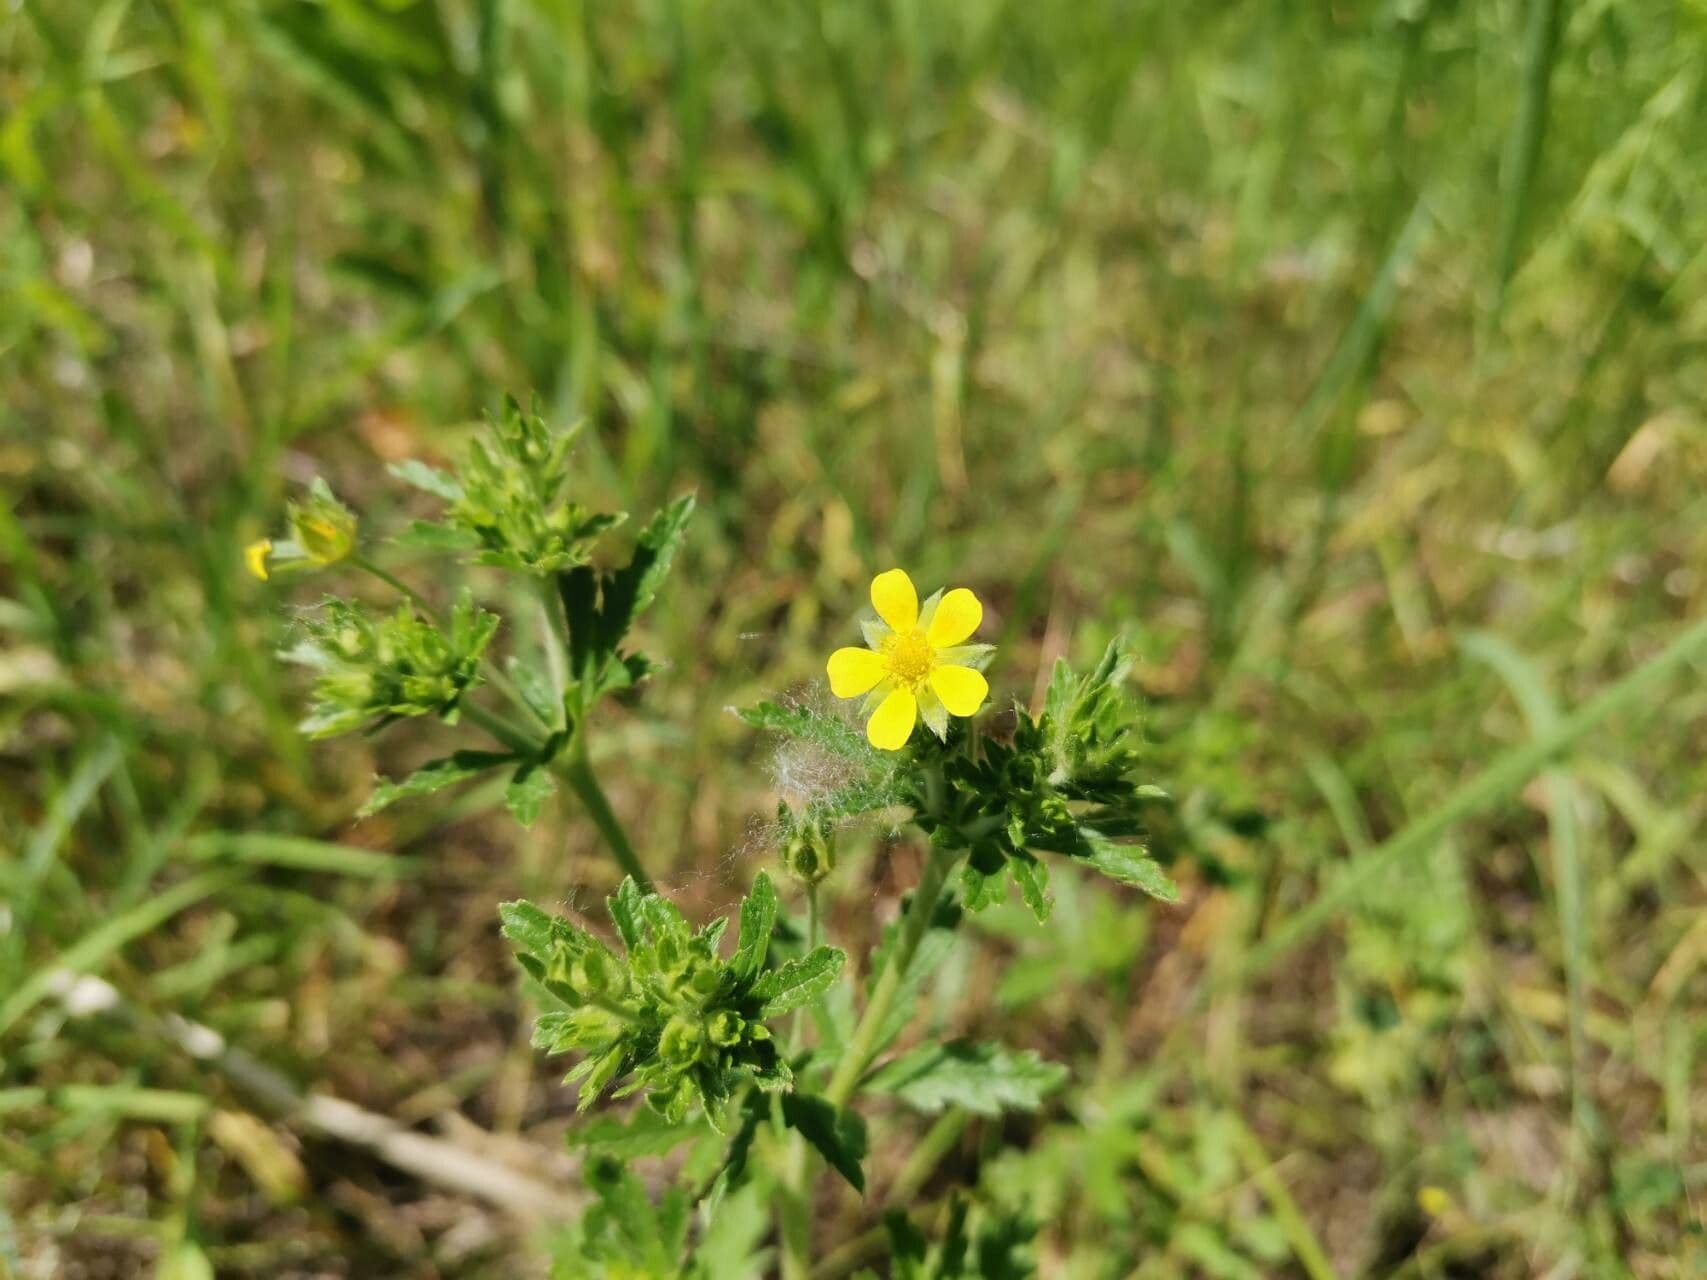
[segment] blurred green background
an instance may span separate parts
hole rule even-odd
[[[492,907],[504,897],[590,902],[614,876],[579,816],[519,832],[490,793],[353,821],[372,775],[420,747],[300,740],[301,679],[272,656],[315,584],[252,581],[240,553],[317,474],[384,527],[409,514],[385,462],[445,455],[506,391],[590,424],[580,457],[588,498],[638,509],[695,486],[702,512],[646,645],[672,664],[599,739],[601,772],[657,876],[697,916],[728,906],[768,855],[748,832],[775,803],[765,746],[724,709],[815,682],[877,568],[975,588],[988,603],[997,690],[1029,701],[1054,656],[1091,657],[1117,628],[1138,645],[1158,781],[1180,802],[1158,842],[1185,891],[1172,909],[1060,877],[1051,929],[996,915],[956,961],[928,1016],[1066,1061],[1075,1083],[1038,1120],[966,1142],[939,1176],[1032,1213],[1045,1276],[1686,1276],[1707,1254],[1707,935],[1701,654],[1639,693],[1543,773],[1499,786],[1501,762],[1685,632],[1707,601],[1707,9],[1697,0],[1154,4],[896,0],[816,5],[724,0],[20,0],[0,17],[0,1276],[519,1276],[534,1264],[510,1213],[266,1111],[256,1086],[334,1096],[547,1179],[573,1180],[560,1140],[574,1101],[533,1053]],[[909,856],[873,839],[837,873],[831,917],[856,957],[909,882]],[[1470,784],[1483,801],[1350,882],[1347,867]],[[877,1117],[879,1185],[907,1150],[904,1122]],[[825,1239],[861,1229],[861,1206],[825,1192]]]

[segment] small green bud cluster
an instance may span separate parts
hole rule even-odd
[[[728,921],[720,919],[695,932],[674,905],[658,895],[642,893],[631,878],[606,903],[625,950],[621,957],[587,932],[526,902],[505,903],[500,909],[505,935],[518,947],[518,961],[564,1009],[543,1014],[535,1027],[534,1044],[550,1053],[577,1052],[585,1055],[565,1079],[581,1081],[579,1107],[586,1108],[616,1081],[618,1097],[644,1091],[651,1106],[675,1124],[699,1105],[715,1127],[735,1088],[749,1082],[764,1090],[787,1090],[794,1079],[764,1022],[818,997],[840,973],[843,953],[825,947],[772,969],[764,967],[778,907],[772,882],[761,874],[741,911],[738,947],[727,961],[718,956],[718,944]]]
[[[1034,854],[1047,851],[1082,859],[1106,873],[1166,898],[1173,888],[1140,846],[1113,844],[1115,839],[1141,835],[1143,807],[1163,795],[1156,788],[1139,783],[1132,773],[1138,761],[1138,723],[1135,711],[1120,689],[1131,664],[1118,643],[1110,645],[1096,668],[1083,674],[1058,661],[1040,717],[1018,709],[1012,742],[987,741],[980,755],[951,757],[943,766],[947,784],[955,798],[956,830],[970,835],[968,863],[962,873],[966,905],[976,911],[1005,897],[1003,873],[1010,873],[1039,920],[1048,914],[1044,867]]]
[[[359,603],[330,599],[305,621],[306,637],[284,656],[317,670],[310,711],[299,727],[313,738],[335,736],[399,718],[431,714],[454,723],[464,694],[479,683],[479,663],[498,626],[498,617],[477,608],[465,591],[453,606],[447,630],[419,616],[407,604],[388,616],[372,617]]]
[[[625,520],[624,514],[593,512],[563,495],[569,472],[568,461],[578,429],[554,430],[536,413],[523,411],[513,398],[506,398],[502,414],[490,422],[488,430],[470,442],[453,476],[415,463],[397,470],[400,476],[448,501],[441,526],[426,526],[432,544],[471,553],[476,562],[545,577],[589,563],[596,538]]]
[[[780,857],[783,868],[805,885],[817,885],[834,870],[836,863],[835,834],[830,824],[820,817],[794,815],[785,804],[778,809],[778,821],[783,834]]]

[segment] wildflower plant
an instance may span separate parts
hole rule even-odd
[[[1013,885],[1040,923],[1050,914],[1049,866],[1072,864],[1171,901],[1175,888],[1141,843],[1146,811],[1166,798],[1141,779],[1137,710],[1122,689],[1131,663],[1117,640],[1088,671],[1057,662],[1041,708],[980,718],[990,699],[984,669],[994,650],[973,640],[984,610],[969,588],[937,593],[921,602],[907,574],[891,569],[873,580],[864,647],[836,649],[826,665],[833,694],[863,701],[864,728],[809,705],[760,704],[742,713],[749,725],[790,737],[801,751],[833,758],[836,784],[777,814],[776,861],[797,890],[803,921],[785,929],[780,897],[766,872],[757,873],[734,946],[719,950],[722,920],[696,932],[672,907],[628,884],[607,903],[622,955],[570,922],[524,902],[503,907],[504,929],[549,1006],[536,1024],[535,1045],[579,1057],[567,1078],[580,1083],[582,1107],[605,1092],[646,1094],[647,1107],[628,1120],[622,1152],[663,1150],[675,1140],[711,1147],[710,1174],[693,1187],[699,1231],[683,1230],[662,1271],[651,1232],[622,1254],[632,1273],[609,1268],[619,1234],[600,1224],[626,1174],[590,1148],[601,1205],[590,1212],[606,1262],[563,1274],[699,1274],[731,1194],[758,1186],[775,1211],[773,1242],[784,1277],[815,1275],[824,1253],[813,1239],[814,1170],[821,1167],[863,1194],[868,1141],[864,1113],[872,1104],[937,1117],[907,1167],[927,1173],[946,1151],[933,1148],[968,1119],[1044,1108],[1066,1072],[1036,1053],[981,1040],[927,1041],[897,1052],[928,976],[955,945],[963,919],[1004,899]],[[903,913],[861,965],[862,983],[843,979],[843,953],[820,943],[819,894],[838,868],[840,835],[863,821],[913,827],[928,852]],[[883,1245],[898,1276],[983,1275],[978,1268],[999,1258],[1001,1274],[1028,1275],[1029,1223],[950,1193],[942,1238],[927,1242],[904,1183],[890,1195]],[[667,1217],[683,1211],[679,1186],[654,1211]]]
[[[362,813],[369,814],[407,798],[437,793],[499,770],[507,772],[506,803],[518,821],[531,824],[562,782],[576,795],[626,873],[642,887],[650,882],[590,766],[587,725],[599,701],[650,676],[655,664],[627,647],[630,630],[667,578],[695,506],[690,494],[658,511],[641,529],[625,562],[614,568],[613,532],[627,520],[624,512],[594,511],[572,498],[574,427],[557,429],[510,398],[446,471],[415,460],[391,467],[392,475],[441,501],[438,517],[416,521],[387,544],[444,563],[487,567],[519,578],[530,608],[488,610],[465,585],[444,608],[382,564],[380,548],[364,544],[358,516],[320,479],[286,509],[287,536],[259,539],[244,550],[248,568],[260,579],[319,570],[344,570],[368,576],[393,598],[383,609],[353,597],[330,596],[304,614],[299,640],[282,655],[314,672],[310,711],[299,727],[312,737],[378,732],[403,719],[432,715],[446,725],[467,725],[481,740],[429,762],[402,779],[378,779]]]
[[[464,590],[444,614],[366,556],[340,503],[321,487],[288,514],[300,555],[272,549],[262,568],[307,560],[369,572],[405,597],[390,613],[332,598],[309,617],[291,657],[316,671],[307,733],[375,732],[409,717],[470,725],[490,739],[376,786],[368,810],[504,768],[512,812],[530,822],[560,779],[577,792],[628,872],[597,926],[519,900],[500,907],[501,925],[539,1007],[532,1040],[543,1053],[565,1059],[581,1112],[637,1096],[639,1105],[595,1117],[579,1139],[596,1203],[557,1242],[558,1276],[758,1275],[774,1256],[788,1280],[818,1273],[811,1208],[820,1171],[866,1192],[867,1113],[874,1107],[933,1117],[887,1202],[883,1235],[893,1275],[1028,1274],[1029,1223],[952,1190],[937,1214],[920,1216],[911,1200],[970,1119],[1045,1108],[1066,1071],[1033,1052],[982,1039],[930,1039],[900,1049],[926,981],[959,941],[963,921],[1017,893],[1040,924],[1050,916],[1052,867],[1092,871],[1166,901],[1175,889],[1142,844],[1147,813],[1166,797],[1143,779],[1137,709],[1123,690],[1131,663],[1118,640],[1086,671],[1058,661],[1039,709],[995,704],[985,672],[995,648],[976,639],[985,608],[966,586],[921,596],[900,568],[873,578],[862,646],[836,647],[825,664],[831,693],[858,705],[862,724],[813,703],[761,703],[741,713],[748,725],[790,739],[794,751],[826,761],[826,784],[779,807],[774,832],[780,883],[758,870],[731,931],[725,917],[698,926],[649,884],[586,762],[586,725],[601,699],[647,678],[654,664],[626,646],[633,621],[656,600],[684,536],[693,500],[668,505],[642,526],[618,568],[603,545],[622,517],[587,509],[572,498],[571,438],[510,402],[451,472],[407,463],[396,474],[442,501],[443,513],[404,535],[410,545],[521,577],[545,624],[539,646],[496,661],[506,622]],[[820,895],[832,888],[847,836],[864,823],[918,836],[925,858],[902,911],[873,951],[851,963],[842,949],[821,941]],[[632,1162],[682,1146],[688,1150],[671,1189],[655,1200]]]

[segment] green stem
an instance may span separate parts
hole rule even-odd
[[[937,1167],[958,1142],[969,1121],[968,1113],[958,1108],[952,1108],[939,1117],[915,1147],[900,1171],[888,1196],[889,1203],[904,1210],[928,1180]]]
[[[540,740],[505,717],[465,698],[459,705],[460,712],[465,718],[485,731],[509,749],[525,756],[537,756],[542,746]]]
[[[778,1235],[781,1247],[781,1280],[807,1280],[811,1270],[811,1224],[807,1198],[809,1191],[807,1144],[801,1134],[793,1133],[788,1136],[783,1165],[776,1190]]]
[[[782,1246],[781,1265],[783,1280],[807,1280],[811,1266],[810,1250],[811,1238],[809,1199],[811,1184],[809,1177],[810,1157],[805,1139],[798,1133],[789,1133],[785,1139],[785,1146],[776,1194],[779,1239]],[[805,886],[807,910],[807,952],[818,948],[820,936],[819,883],[810,880]],[[805,1008],[796,1013],[789,1056],[794,1057],[801,1048],[809,1014]]]
[[[634,880],[643,893],[653,892],[653,885],[592,770],[583,733],[578,729],[568,751],[555,762],[553,767],[570,786],[594,823],[621,869]]]
[[[825,1091],[824,1098],[839,1110],[847,1105],[879,1047],[880,1040],[916,952],[929,927],[953,867],[961,855],[961,846],[933,840],[920,880],[908,906],[893,949]],[[782,1280],[808,1280],[812,1274],[810,1261],[809,1176],[810,1157],[803,1139],[797,1134],[787,1148],[777,1194],[779,1233],[783,1247]],[[926,809],[937,820],[943,819],[946,793],[940,772],[932,768],[926,779]],[[816,892],[809,894],[809,931],[815,936],[817,928]]]
[[[882,1256],[888,1251],[890,1237],[887,1227],[874,1227],[842,1245],[831,1253],[809,1273],[809,1280],[839,1280]]]
[[[879,1048],[878,1041],[901,990],[914,955],[928,929],[952,869],[962,852],[957,846],[933,842],[920,881],[908,907],[896,944],[825,1092],[825,1099],[839,1109],[847,1104]]]
[[[367,573],[394,589],[412,604],[429,619],[442,625],[442,618],[437,609],[422,595],[398,577],[361,555],[351,555],[349,562],[351,566]]]
[[[543,635],[542,639],[554,694],[558,724],[562,723],[565,695],[569,685],[566,626],[563,616],[563,606],[553,581],[548,579],[541,582],[541,620]]]
[[[965,1131],[970,1116],[962,1110],[952,1109],[939,1117],[911,1153],[886,1198],[886,1205],[906,1212],[912,1201]],[[875,1228],[837,1249],[809,1271],[809,1280],[837,1280],[887,1252],[889,1235],[885,1228]]]

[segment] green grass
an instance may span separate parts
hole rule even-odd
[[[385,462],[444,453],[507,390],[591,423],[580,457],[588,499],[641,510],[694,485],[703,513],[645,645],[672,665],[593,748],[614,807],[661,884],[698,916],[729,905],[767,855],[747,834],[771,810],[764,744],[725,710],[816,681],[875,568],[977,587],[1000,645],[993,681],[1027,699],[1057,653],[1090,658],[1119,626],[1139,648],[1158,778],[1179,800],[1157,840],[1185,890],[1171,909],[1062,882],[1056,931],[998,915],[919,1012],[1067,1063],[1074,1084],[1028,1129],[968,1126],[918,1196],[965,1184],[1037,1215],[1044,1275],[1682,1276],[1701,1264],[1707,1026],[1701,830],[1707,362],[1707,25],[1685,4],[1045,5],[1006,0],[829,6],[554,0],[26,0],[0,30],[0,1276],[208,1257],[222,1274],[517,1275],[530,1246],[499,1213],[269,1113],[261,1127],[213,1121],[266,1100],[165,1029],[194,1023],[288,1082],[457,1139],[471,1124],[552,1161],[574,1099],[532,1055],[492,906],[503,898],[586,903],[613,884],[596,829],[579,817],[518,832],[493,791],[355,821],[372,774],[412,765],[387,739],[307,745],[294,731],[303,689],[272,654],[313,589],[249,580],[240,554],[313,474],[396,522]],[[875,934],[913,865],[873,837],[844,857],[824,904],[843,935]],[[917,1185],[905,1121],[877,1116],[875,1186]],[[858,1243],[873,1222],[841,1191],[817,1205],[825,1244]],[[77,973],[108,982],[132,1015],[78,1001]]]

